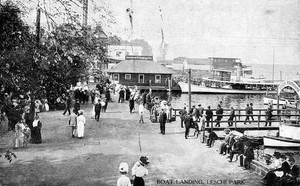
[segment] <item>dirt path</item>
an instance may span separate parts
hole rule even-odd
[[[19,157],[11,163],[7,162],[1,157],[0,184],[16,185],[116,185],[117,180],[120,175],[118,169],[120,162],[127,162],[131,168],[141,155],[147,155],[151,163],[148,167],[149,174],[145,179],[146,185],[166,185],[164,184],[157,184],[157,180],[172,180],[172,184],[167,185],[216,185],[216,183],[209,181],[226,180],[227,184],[223,181],[222,185],[233,185],[233,183],[228,184],[229,180],[243,180],[243,183],[234,185],[246,185],[257,186],[261,185],[261,177],[250,171],[246,171],[239,167],[237,163],[229,163],[224,156],[219,155],[217,151],[217,147],[208,148],[197,139],[193,138],[188,139],[184,139],[184,129],[181,130],[179,122],[167,123],[166,128],[166,135],[159,134],[159,123],[152,123],[146,119],[144,124],[139,124],[137,110],[134,114],[129,114],[128,103],[123,103],[109,102],[107,113],[101,113],[100,122],[96,122],[89,114],[91,109],[91,105],[87,105],[83,106],[87,120],[87,124],[85,130],[85,136],[83,139],[71,138],[70,132],[70,128],[67,123],[68,116],[63,116],[61,111],[57,111],[41,113],[40,117],[43,124],[42,132],[43,144],[29,144],[28,147],[13,150]],[[189,180],[202,180],[202,184],[179,184],[182,179]],[[148,112],[144,118],[150,118],[149,117]],[[175,183],[176,179],[178,184]]]

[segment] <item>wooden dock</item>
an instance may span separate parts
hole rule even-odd
[[[224,130],[225,128],[229,128],[237,131],[243,133],[248,130],[264,130],[268,131],[273,130],[279,130],[279,126],[281,122],[288,122],[295,123],[295,124],[300,122],[300,109],[273,109],[273,113],[272,111],[273,116],[271,122],[271,126],[267,125],[268,126],[265,126],[266,122],[266,115],[265,113],[266,109],[253,109],[253,114],[254,122],[250,116],[250,120],[245,123],[245,121],[247,114],[245,113],[245,109],[235,109],[235,117],[233,121],[233,126],[229,127],[228,125],[228,121],[230,110],[231,109],[223,109],[224,112],[223,117],[220,122],[220,127],[215,127],[216,122],[215,120],[217,116],[215,113],[216,109],[211,109],[214,113],[212,121],[211,120],[209,129],[210,128],[217,131]],[[179,111],[183,109],[172,109],[172,115],[175,119],[176,120],[180,120],[179,116]],[[205,114],[206,110],[204,110]]]

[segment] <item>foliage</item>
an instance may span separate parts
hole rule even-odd
[[[22,21],[20,16],[21,10],[11,2],[7,2],[1,6],[0,19],[1,19],[0,38],[3,42],[0,45],[0,83],[14,92],[24,93],[30,90],[34,96],[43,97],[47,98],[52,105],[54,100],[68,89],[70,85],[74,85],[79,79],[87,76],[87,70],[95,59],[106,63],[106,45],[105,40],[99,38],[99,27],[93,28],[87,27],[87,28],[79,26],[76,21],[55,26],[51,31],[41,30],[40,43],[36,44],[35,40],[36,36],[32,33],[27,25]],[[61,1],[61,3],[67,3],[67,1]]]

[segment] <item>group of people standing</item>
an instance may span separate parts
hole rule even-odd
[[[71,131],[72,137],[73,138],[77,135],[78,138],[81,139],[84,137],[84,129],[86,124],[86,120],[85,116],[83,116],[84,111],[82,110],[77,111],[74,109],[73,108],[73,113],[70,115],[69,120],[69,126],[71,127]]]
[[[15,126],[15,135],[14,148],[18,148],[26,146],[28,142],[35,144],[39,144],[42,143],[42,137],[41,132],[42,124],[40,120],[39,121],[39,116],[36,114],[33,121],[32,122],[26,121],[23,117]]]

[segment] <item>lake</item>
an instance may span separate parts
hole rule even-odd
[[[228,108],[229,110],[230,106],[232,106],[237,109],[242,109],[246,108],[246,104],[253,103],[253,108],[266,108],[266,107],[263,102],[263,95],[258,95],[226,94],[192,94],[191,97],[191,105],[196,105],[200,104],[205,108],[207,108],[207,106],[211,106],[212,109],[215,109],[220,101],[224,102],[223,103],[223,108]],[[188,104],[188,94],[184,94],[177,92],[173,92],[169,93],[165,92],[153,92],[153,95],[159,97],[160,99],[167,100],[171,101],[172,107],[175,108],[183,108],[184,103]]]

